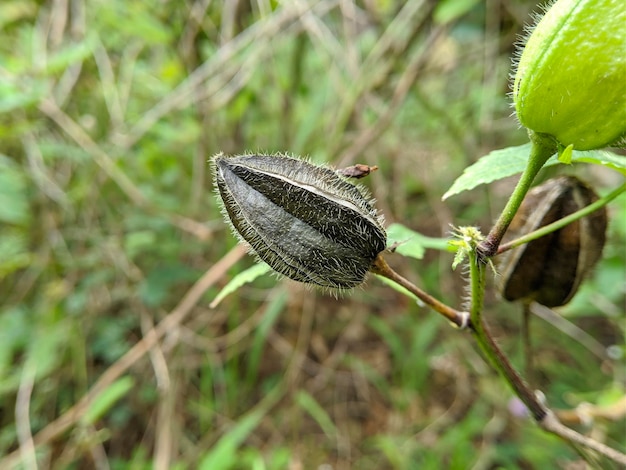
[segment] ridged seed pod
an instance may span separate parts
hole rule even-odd
[[[626,136],[626,6],[623,0],[556,0],[550,7],[527,40],[518,63],[513,85],[513,97],[518,118],[522,125],[538,133],[550,135],[565,147],[572,145],[575,150],[590,150],[623,143]]]
[[[602,208],[552,233],[507,252],[500,263],[502,296],[507,300],[535,301],[549,307],[556,307],[566,304],[574,295],[578,289],[582,280],[600,258],[605,241],[605,235],[607,224],[606,208]],[[592,189],[576,178],[567,176],[552,179],[543,184],[532,189],[527,195],[509,228],[507,239],[515,238],[538,229],[575,212],[599,199]]]
[[[328,167],[315,165],[307,161],[283,155],[249,155],[228,157],[220,154],[213,158],[215,180],[226,218],[239,238],[248,244],[258,257],[279,273],[297,281],[333,288],[351,288],[362,283],[376,256],[386,248],[386,235],[381,218],[364,190],[348,182]]]

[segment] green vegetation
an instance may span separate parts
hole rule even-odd
[[[397,271],[456,309],[466,295],[467,273],[451,270],[454,254],[439,248],[454,226],[477,225],[487,234],[515,185],[516,177],[496,181],[485,173],[483,186],[453,182],[482,155],[528,141],[511,114],[508,92],[513,45],[538,3],[520,0],[488,2],[370,1],[253,2],[80,0],[46,2],[9,0],[0,2],[0,468],[38,468],[185,469],[290,469],[305,468],[366,469],[565,468],[582,459],[574,450],[524,417],[507,386],[488,365],[468,336],[372,275],[364,287],[336,297],[256,271],[233,293],[210,305],[228,282],[253,264],[224,225],[215,197],[207,160],[216,153],[291,152],[341,168],[357,162],[380,167],[365,179],[389,225],[397,222],[427,237],[410,259],[410,243],[386,258]],[[623,196],[609,205],[609,232],[603,258],[574,300],[554,315],[538,309],[531,325],[535,387],[542,390],[549,405],[573,423],[583,407],[594,420],[571,426],[624,452],[626,211]],[[515,367],[523,368],[521,306],[501,302],[488,271],[484,316]],[[619,157],[575,154],[570,167],[555,163],[540,172],[538,182],[557,173],[578,175],[606,196],[623,182]],[[395,225],[396,241],[411,231]],[[595,159],[607,167],[583,163]]]

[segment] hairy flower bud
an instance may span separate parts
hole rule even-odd
[[[351,288],[362,283],[375,258],[386,246],[386,235],[381,218],[363,189],[348,182],[328,167],[318,166],[301,159],[280,155],[249,155],[229,157],[220,154],[214,157],[215,182],[223,204],[223,210],[235,233],[253,249],[257,256],[279,273],[297,281],[335,288]]]
[[[572,145],[575,150],[590,150],[617,144],[626,136],[626,11],[624,0],[558,0],[550,8],[528,38],[518,64],[513,86],[513,97],[518,118],[523,126],[538,133],[550,135],[565,147]]]
[[[606,211],[604,207],[554,232],[512,250],[505,254],[500,264],[502,281],[501,290],[503,297],[510,301],[518,300],[535,301],[549,307],[561,306],[568,302],[575,294],[582,280],[600,258],[605,241],[607,218]],[[543,184],[532,189],[527,195],[509,228],[508,238],[520,236],[538,229],[573,213],[597,200],[597,196],[593,190],[576,178],[565,176],[552,179]]]

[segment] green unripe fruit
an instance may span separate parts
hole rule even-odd
[[[557,0],[538,24],[528,39],[519,61],[513,87],[513,97],[518,118],[522,125],[535,132],[550,135],[565,147],[572,145],[577,150],[589,150],[605,147],[617,143],[626,137],[626,5],[623,0]]]

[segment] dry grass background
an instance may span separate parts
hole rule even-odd
[[[576,453],[510,411],[511,395],[468,340],[426,310],[372,278],[364,287],[336,298],[289,281],[266,277],[244,287],[212,310],[208,304],[231,277],[252,263],[225,228],[213,197],[207,159],[216,152],[287,151],[340,167],[357,162],[380,166],[366,181],[389,223],[399,221],[430,236],[446,236],[451,225],[476,224],[487,230],[512,187],[509,180],[441,202],[441,195],[468,164],[492,149],[524,142],[506,101],[512,46],[537,3],[518,0],[475,2],[311,0],[210,2],[52,0],[47,2],[9,1],[0,6],[0,166],[4,179],[0,266],[0,468],[279,468],[300,469],[579,468]],[[597,356],[576,340],[541,322],[536,329],[538,381],[553,406],[570,409],[582,402],[608,400],[623,387],[623,277],[622,230],[613,226],[612,241],[595,283],[569,313],[594,338]],[[464,295],[463,274],[450,271],[451,255],[430,252],[420,261],[390,257],[395,268],[452,305],[461,305]],[[518,309],[489,296],[489,315],[502,346],[521,364]],[[615,446],[624,426],[600,419],[586,430]],[[613,174],[603,172],[586,177],[610,188]]]

